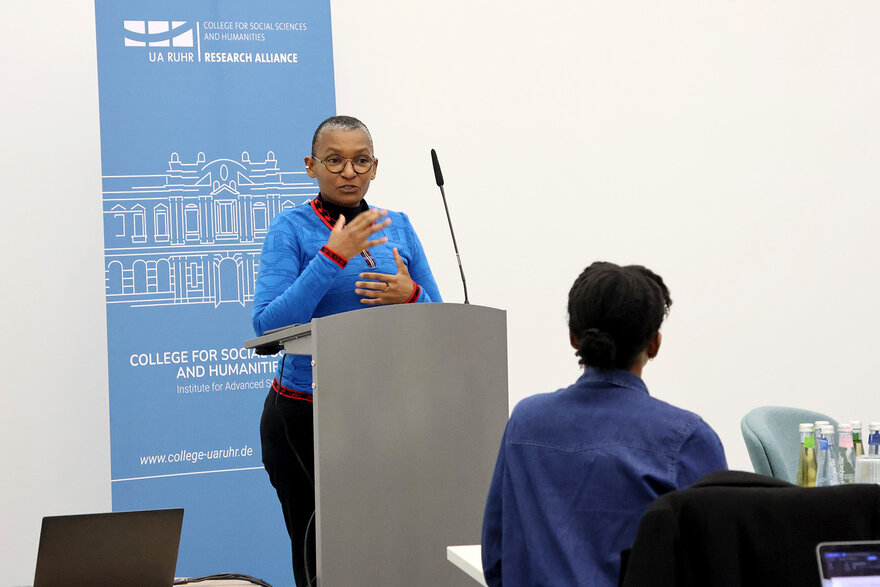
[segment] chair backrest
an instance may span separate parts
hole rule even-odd
[[[820,542],[880,541],[880,486],[872,484],[854,484],[826,487],[797,487],[778,479],[739,471],[718,471],[705,476],[689,488],[668,493],[655,500],[641,518],[634,543],[621,574],[622,587],[727,587],[745,585],[820,585],[816,547]]]
[[[800,443],[798,424],[804,422],[814,422],[818,420],[828,420],[837,428],[837,422],[825,414],[804,409],[774,406],[767,406],[754,409],[744,416],[741,422],[742,432],[755,473],[774,477],[794,484],[797,471],[798,447]]]

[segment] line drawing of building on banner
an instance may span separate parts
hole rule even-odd
[[[182,162],[177,152],[171,153],[166,172],[152,175],[103,175],[103,200],[106,298],[108,304],[123,304],[131,307],[200,304],[244,303],[252,301],[262,245],[273,218],[282,211],[303,204],[318,194],[317,183],[304,172],[281,171],[273,151],[268,151],[264,161],[252,161],[248,152],[243,152],[239,161],[222,157],[206,163],[205,153],[200,152],[193,163]]]

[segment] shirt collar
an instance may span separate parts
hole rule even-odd
[[[341,214],[345,216],[347,223],[354,219],[355,216],[369,209],[368,203],[363,198],[358,205],[353,207],[343,207],[328,201],[323,196],[320,192],[317,197],[312,202],[314,209],[331,228],[336,222]]]
[[[621,369],[600,370],[592,368],[587,368],[579,379],[579,382],[588,383],[603,383],[610,384],[614,386],[627,388],[643,392],[649,394],[647,387],[642,379],[629,371]]]

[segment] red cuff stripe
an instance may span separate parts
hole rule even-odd
[[[325,245],[320,250],[321,254],[322,253],[331,260],[335,262],[339,267],[344,269],[348,262],[345,258],[334,251]]]
[[[413,291],[411,295],[405,303],[413,303],[419,298],[421,290],[420,286],[414,282],[414,286]]]
[[[274,379],[272,385],[272,390],[281,395],[293,399],[298,399],[310,402],[310,404],[313,400],[312,394],[305,392],[291,389],[279,383],[277,379]]]

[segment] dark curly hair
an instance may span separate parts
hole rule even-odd
[[[629,369],[637,357],[657,333],[672,304],[668,289],[660,276],[640,265],[621,266],[607,262],[594,262],[583,271],[575,281],[569,293],[568,308],[570,331],[579,344],[577,351],[581,364],[598,369]]]

